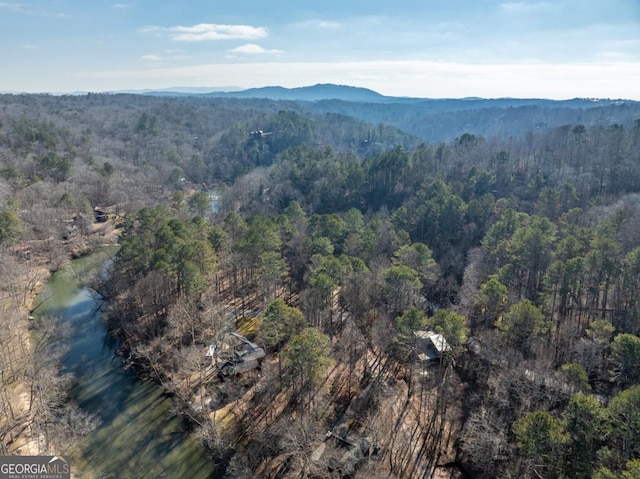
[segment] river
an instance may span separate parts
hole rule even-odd
[[[209,461],[205,450],[183,419],[170,413],[171,401],[156,383],[150,381],[140,382],[132,371],[124,368],[122,359],[115,354],[116,343],[109,335],[100,313],[101,300],[99,296],[83,286],[77,279],[78,273],[87,268],[86,260],[77,260],[68,268],[53,275],[47,283],[41,295],[43,302],[39,312],[57,316],[70,325],[72,330],[68,351],[64,360],[64,369],[75,373],[77,382],[70,394],[83,410],[98,417],[102,423],[96,430],[81,440],[81,444],[71,453],[73,477],[82,478],[138,479],[142,478],[193,479],[214,477],[213,464]]]

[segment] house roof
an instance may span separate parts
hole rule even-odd
[[[414,334],[421,344],[422,351],[418,356],[421,360],[432,359],[436,359],[446,351],[451,349],[443,335],[432,331],[415,331]]]

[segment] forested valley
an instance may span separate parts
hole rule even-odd
[[[511,107],[507,118],[523,114],[513,135],[492,109],[443,113],[466,133],[436,139],[417,124],[410,135],[393,125],[402,108],[378,106],[372,122],[290,101],[93,94],[81,96],[0,95],[0,347],[0,453],[13,453],[13,441],[29,427],[52,449],[70,448],[96,423],[66,398],[72,378],[60,371],[65,329],[32,316],[36,290],[49,273],[105,244],[120,244],[108,277],[90,283],[106,300],[105,320],[120,342],[119,353],[142,379],[160,383],[206,446],[218,477],[325,478],[632,478],[640,476],[640,105],[633,101],[541,112]],[[495,135],[482,135],[472,127],[490,123]],[[16,400],[27,396],[22,410]]]

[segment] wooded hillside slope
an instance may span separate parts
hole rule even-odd
[[[223,477],[635,477],[640,465],[640,132],[640,113],[636,104],[603,106],[595,122],[557,124],[552,109],[548,121],[522,134],[486,136],[472,129],[434,143],[403,132],[380,117],[374,126],[337,113],[318,113],[298,103],[253,100],[95,95],[68,97],[0,96],[0,242],[3,257],[20,262],[26,244],[55,270],[60,257],[86,243],[96,208],[117,214],[121,246],[111,278],[100,289],[109,301],[108,321],[123,343],[122,352],[141,374],[159,381],[197,428]],[[235,331],[266,352],[257,368],[222,371],[216,361],[247,347],[228,338]],[[495,111],[450,113],[461,122],[484,113],[484,121],[501,122]],[[8,422],[12,413],[6,402],[0,411]],[[213,343],[219,356],[205,356]]]

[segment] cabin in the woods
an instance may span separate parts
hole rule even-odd
[[[265,350],[243,336],[231,331],[221,345],[210,345],[206,356],[211,356],[223,376],[230,376],[236,374],[240,374],[260,367],[261,360],[265,357]]]
[[[108,220],[117,218],[118,208],[117,206],[102,207],[96,206],[94,209],[94,217],[96,223],[103,223]]]
[[[418,359],[422,361],[433,361],[437,360],[445,353],[451,349],[443,335],[432,331],[423,331],[421,330],[414,333],[416,339],[418,355]]]

